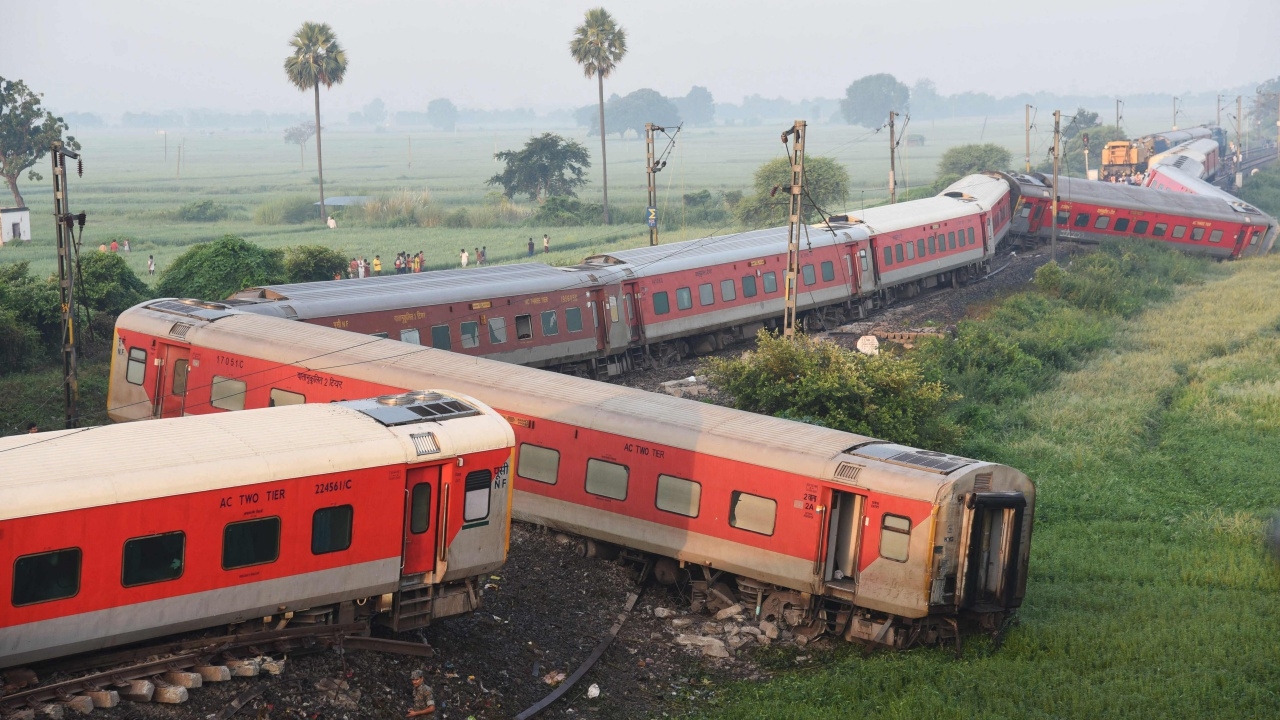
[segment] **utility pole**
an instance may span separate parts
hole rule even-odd
[[[1173,117],[1172,130],[1175,131],[1177,130],[1178,103],[1178,99],[1175,95],[1173,98]]]
[[[1243,161],[1242,127],[1243,117],[1243,96],[1237,96],[1236,131],[1236,150],[1238,161]]]
[[[654,133],[656,126],[652,123],[645,123],[647,185],[648,189],[648,202],[646,210],[646,220],[649,227],[649,246],[658,246],[657,210],[656,205],[656,176],[654,144]]]
[[[890,159],[889,186],[889,200],[890,204],[896,203],[896,169],[895,158],[896,154],[895,125],[896,112],[890,110],[888,123],[889,129]]]
[[[1055,110],[1054,115],[1053,164],[1051,223],[1051,261],[1056,262],[1056,244],[1058,232],[1058,206],[1060,194],[1058,186],[1059,182],[1060,135],[1061,110]]]
[[[1115,125],[1118,132],[1121,128],[1122,124],[1122,108],[1123,102],[1120,98],[1116,98],[1116,121]]]
[[[407,136],[408,144],[408,168],[412,169],[412,140],[411,136]]]
[[[61,141],[54,141],[51,147],[55,221],[58,262],[58,279],[62,325],[62,351],[64,366],[64,389],[65,429],[76,428],[78,421],[78,370],[74,322],[75,316],[74,279],[77,249],[74,240],[73,224],[78,221],[82,230],[86,215],[72,216],[69,211],[67,186],[66,157],[79,160],[78,154],[64,147]],[[78,163],[78,170],[82,175],[82,164]]]
[[[788,237],[788,260],[785,287],[785,304],[783,328],[784,337],[791,338],[795,336],[796,314],[800,252],[799,243],[802,230],[802,201],[804,153],[806,122],[798,119],[790,130],[783,132],[781,138],[785,147],[790,137],[795,138],[790,155],[791,173]],[[892,170],[891,172],[891,194],[892,192]]]
[[[1024,116],[1025,114],[1024,127],[1026,144],[1025,165],[1025,170],[1028,175],[1031,171],[1030,158],[1031,147],[1030,140],[1030,113],[1032,106],[1027,103],[1024,107]]]
[[[1216,127],[1221,127],[1221,106],[1223,97],[1220,93],[1217,96],[1217,106],[1216,104],[1217,116]]]

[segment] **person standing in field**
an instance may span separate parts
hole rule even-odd
[[[155,275],[155,263],[153,255],[149,255],[148,260],[148,273],[151,277]]]
[[[480,263],[483,264],[487,263],[487,246],[482,246],[480,250]]]
[[[466,268],[468,264],[469,257],[465,247],[460,250],[460,257],[461,267]]]
[[[483,257],[480,251],[479,247],[475,247],[473,253],[477,266],[483,265]]]
[[[124,252],[129,253],[131,252],[130,246],[128,237],[123,240],[123,248]]]
[[[337,225],[336,220],[331,216],[327,216],[327,227],[332,230],[332,229],[336,229]]]
[[[110,244],[110,252],[117,253],[119,248],[117,241],[113,239]]]
[[[358,263],[356,258],[352,257],[349,263],[348,278],[356,278],[358,269]]]
[[[360,257],[357,261],[356,277],[363,279],[366,275],[366,264],[364,259]]]
[[[423,261],[424,259],[421,251],[413,256],[413,273],[422,273]]]
[[[549,253],[549,235],[544,233],[543,244],[543,253]]]
[[[527,249],[527,253],[528,257],[532,257],[534,253],[534,242],[532,236],[528,240]]]
[[[379,255],[375,255],[372,266],[374,276],[380,276],[382,271],[382,266]]]

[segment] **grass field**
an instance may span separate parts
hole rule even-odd
[[[705,715],[744,718],[767,707],[770,718],[1061,718],[1280,717],[1280,568],[1261,548],[1261,527],[1280,500],[1273,467],[1280,456],[1280,256],[1206,268],[1207,283],[1180,289],[1174,299],[1122,323],[1110,346],[1046,391],[1000,410],[1010,416],[997,436],[971,438],[986,459],[1018,466],[1037,482],[1038,496],[1027,598],[1017,625],[997,651],[986,638],[971,640],[959,660],[947,648],[865,656],[855,648],[839,647],[798,666],[792,651],[773,658],[784,671],[773,683],[732,686]]]
[[[343,222],[336,231],[312,225],[260,225],[253,222],[254,211],[264,203],[296,195],[317,196],[314,145],[301,158],[297,146],[284,144],[279,133],[171,132],[166,156],[164,135],[103,130],[77,134],[84,145],[85,176],[70,178],[71,210],[89,214],[82,242],[91,249],[116,237],[131,237],[130,265],[144,277],[148,254],[155,254],[160,271],[187,247],[231,232],[268,247],[323,243],[353,255],[392,257],[399,250],[424,251],[430,268],[455,266],[459,249],[484,245],[495,263],[523,259],[527,238],[551,234],[553,252],[544,259],[555,264],[572,264],[596,249],[632,247],[647,242],[647,230],[642,224],[564,228],[520,227],[492,229],[374,228]],[[326,195],[381,195],[399,191],[428,192],[433,203],[445,208],[480,205],[493,189],[484,182],[500,169],[493,152],[518,147],[538,128],[519,130],[400,134],[336,130],[325,133]],[[734,230],[734,226],[700,227],[683,223],[682,195],[704,189],[749,191],[757,166],[785,154],[778,137],[786,123],[753,127],[696,128],[684,132],[659,180],[659,210],[679,230],[662,232],[663,243]],[[913,122],[906,132],[926,136],[925,147],[904,148],[899,173],[899,191],[933,182],[938,158],[949,146],[992,141],[1009,148],[1017,162],[1024,154],[1023,120],[1021,116]],[[888,136],[850,125],[811,125],[806,149],[810,155],[830,155],[845,165],[852,179],[848,210],[882,201],[887,194]],[[29,261],[37,275],[55,271],[50,188],[45,160],[36,168],[47,176],[42,183],[21,182],[26,202],[32,210],[33,242],[0,249],[0,262]],[[638,208],[645,204],[644,141],[613,137],[609,140],[610,198],[612,206]],[[219,222],[181,222],[172,214],[185,204],[206,199],[226,208],[230,217]],[[1052,121],[1037,117],[1032,159],[1041,159],[1049,143]],[[1141,133],[1163,127],[1162,117],[1133,115],[1128,125]],[[599,202],[598,163],[580,195],[585,201]],[[598,149],[598,140],[578,128],[564,133]],[[179,144],[183,144],[181,173],[177,164]]]

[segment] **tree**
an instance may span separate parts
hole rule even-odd
[[[77,300],[96,312],[116,315],[150,297],[150,290],[129,266],[122,254],[114,253],[89,252],[81,255],[79,283],[81,292]]]
[[[625,30],[619,26],[604,8],[594,8],[586,12],[584,23],[575,29],[575,37],[571,40],[569,48],[572,58],[583,67],[584,74],[588,79],[595,77],[598,81],[599,126],[601,130],[601,161],[604,223],[609,225],[609,211],[608,206],[605,107],[603,89],[603,80],[610,75],[627,51]]]
[[[33,93],[21,80],[10,81],[0,76],[0,172],[7,181],[16,206],[21,207],[25,204],[17,184],[20,175],[31,168],[51,150],[52,143],[63,139],[63,132],[69,130],[69,126],[59,117],[41,107],[42,94]],[[80,146],[73,136],[67,136],[64,142],[67,148],[78,151]],[[30,169],[27,176],[30,181],[39,181],[43,179],[40,173]]]
[[[943,154],[938,163],[938,173],[939,177],[948,176],[957,178],[976,173],[988,171],[1004,171],[1009,169],[1011,161],[1011,153],[1002,146],[989,144],[971,144],[952,147]]]
[[[946,100],[938,93],[936,84],[928,78],[921,78],[910,88],[909,103],[913,117],[917,119],[929,119],[944,116],[946,107]]]
[[[673,128],[681,123],[681,115],[674,102],[654,90],[646,88],[642,88],[622,97],[614,95],[606,102],[605,111],[607,127],[611,127],[621,136],[631,129],[639,136],[643,136],[646,122],[666,127]],[[589,118],[589,135],[596,134],[600,131],[596,118],[590,113],[586,113]]]
[[[502,185],[505,197],[510,198],[517,194],[525,194],[534,202],[553,196],[576,197],[575,189],[585,184],[585,169],[590,167],[589,155],[585,147],[576,141],[569,140],[553,133],[545,133],[541,136],[529,139],[521,150],[507,150],[495,154],[495,159],[505,163],[505,170],[486,181],[490,185]]]
[[[789,158],[779,157],[760,166],[754,176],[754,196],[738,204],[739,220],[751,226],[758,227],[785,224],[787,220],[791,167]],[[847,203],[849,176],[845,168],[832,158],[820,156],[805,157],[802,201],[802,216],[806,222],[822,213],[834,213],[844,209]]]
[[[673,101],[682,119],[690,125],[707,125],[713,123],[715,111],[713,96],[707,88],[700,86],[693,86],[687,95],[682,98],[674,98]]]
[[[841,111],[846,122],[870,128],[878,127],[886,121],[890,111],[904,112],[909,105],[910,91],[906,85],[896,80],[894,76],[882,73],[863,77],[850,84],[846,90],[845,97],[841,102]]]
[[[283,267],[290,283],[296,283],[332,280],[336,274],[344,273],[348,268],[348,261],[343,251],[319,245],[302,245],[295,247],[287,247],[284,252]]]
[[[455,130],[459,112],[455,105],[449,99],[439,98],[431,101],[427,108],[427,120],[433,126],[444,131],[451,132]]]
[[[323,84],[327,89],[343,81],[347,67],[347,58],[329,24],[305,22],[289,41],[295,52],[284,60],[284,69],[289,79],[300,91],[314,90],[315,125],[317,145],[317,160],[320,196],[320,218],[325,221],[327,214],[324,199],[319,88]]]
[[[1276,77],[1263,83],[1257,87],[1249,114],[1265,140],[1272,142],[1276,140],[1277,123],[1277,113],[1280,108],[1280,77]]]
[[[248,242],[238,236],[226,235],[214,242],[195,245],[183,253],[161,273],[156,286],[158,295],[172,297],[190,297],[209,300],[222,299],[248,287],[283,283],[287,280],[282,261],[283,253],[279,250],[270,250]]]
[[[315,133],[316,129],[314,125],[305,122],[288,128],[284,132],[284,142],[291,144],[297,144],[300,149],[300,168],[305,168],[304,152],[305,144]]]
[[[384,124],[387,117],[387,113],[384,102],[380,98],[376,98],[363,106],[362,111],[365,122],[371,125],[378,126]]]
[[[1085,176],[1085,161],[1083,149],[1083,137],[1087,134],[1089,138],[1089,168],[1099,170],[1101,152],[1106,143],[1116,140],[1129,140],[1128,134],[1112,125],[1090,127],[1086,133],[1083,132],[1063,141],[1060,171],[1063,175]],[[1036,169],[1047,174],[1052,171],[1052,157],[1048,156]]]
[[[1075,138],[1078,134],[1091,128],[1099,126],[1099,113],[1087,111],[1081,106],[1062,131],[1063,136],[1068,140]]]

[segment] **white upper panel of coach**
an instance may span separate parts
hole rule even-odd
[[[843,213],[848,222],[865,224],[874,234],[889,233],[930,224],[954,220],[972,215],[976,212],[990,211],[1010,190],[1008,182],[999,177],[976,174],[964,177],[949,186],[937,196],[905,203],[879,206],[862,210]],[[835,216],[832,222],[838,222],[841,216]]]

